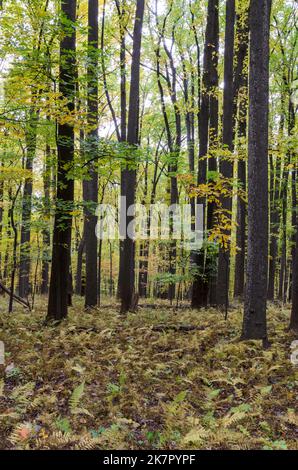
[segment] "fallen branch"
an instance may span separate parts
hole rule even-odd
[[[23,306],[31,310],[31,309],[30,305],[28,301],[20,297],[16,294],[12,294],[12,295],[16,302],[17,302]],[[6,293],[10,296],[11,296],[11,291],[0,282],[0,290],[4,291]]]
[[[205,328],[192,325],[156,325],[152,327],[153,332],[154,331],[164,331],[168,330],[181,331],[185,331],[185,332],[197,330],[204,330]]]
[[[176,305],[158,304],[140,304],[139,303],[138,308],[145,309],[151,309],[156,310],[161,309],[180,310],[189,310],[191,309],[190,305],[180,305],[177,307]]]

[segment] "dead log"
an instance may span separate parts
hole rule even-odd
[[[206,328],[192,325],[156,325],[152,327],[153,332],[154,331],[163,331],[170,330],[187,332],[197,330],[203,330]]]
[[[21,297],[20,298],[17,294],[13,294],[13,297],[16,302],[29,309],[30,311],[31,309],[29,302]],[[11,295],[11,291],[0,282],[0,290],[9,295],[9,296]]]

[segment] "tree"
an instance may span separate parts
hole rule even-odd
[[[97,273],[97,247],[96,228],[97,218],[95,214],[96,207],[98,200],[98,174],[94,163],[91,163],[89,173],[90,180],[86,182],[87,201],[86,216],[85,214],[86,222],[84,232],[85,239],[86,259],[86,280],[85,307],[93,307],[97,305],[98,282]],[[88,124],[91,129],[87,138],[88,150],[91,154],[90,159],[96,155],[98,138],[98,75],[97,71],[98,67],[98,0],[88,0],[88,65],[87,75],[88,103]]]
[[[32,201],[32,193],[33,185],[32,174],[25,181],[22,202],[22,221],[20,247],[20,266],[19,289],[19,295],[24,298],[28,296],[30,288],[29,286],[30,266],[30,241]],[[36,149],[36,139],[37,115],[33,105],[29,112],[29,123],[26,132],[26,160],[25,167],[31,174],[33,170],[33,161]]]
[[[248,1],[240,11],[237,16],[236,37],[237,42],[236,46],[237,54],[234,81],[234,120],[237,114],[237,105],[238,107],[238,149],[239,157],[237,167],[238,179],[241,191],[246,195],[246,159],[247,123],[248,91],[248,66],[247,61],[248,57],[249,35],[249,24]],[[236,254],[235,261],[234,296],[238,297],[242,297],[244,292],[245,270],[246,228],[246,203],[243,197],[238,195],[237,200],[237,213],[236,218],[237,222],[236,235],[236,244],[238,249]]]
[[[50,195],[51,189],[51,163],[50,165],[51,149],[48,143],[46,144],[45,159],[43,177],[44,188],[45,210],[45,214],[44,214],[46,221],[43,231],[43,246],[42,269],[42,275],[41,294],[48,294],[49,268],[49,261],[50,239],[50,227],[48,226],[48,222],[51,203],[51,199]]]
[[[234,54],[235,5],[235,0],[227,0],[226,5],[226,20],[225,43],[224,72],[224,93],[223,116],[223,150],[233,151],[233,130],[234,122],[233,118],[234,104],[233,60]],[[228,296],[229,286],[229,270],[230,266],[229,251],[229,246],[221,246],[219,251],[216,299],[218,306],[228,306],[229,300]],[[233,176],[233,165],[228,156],[221,161],[220,170],[224,178],[231,180]],[[232,213],[232,200],[229,195],[223,198],[222,203],[224,214],[228,219],[231,219]],[[227,230],[225,235],[230,236],[232,231]]]
[[[271,0],[265,0],[261,2],[257,0],[252,0],[250,8],[250,29],[251,33],[250,44],[249,107],[248,165],[248,245],[245,300],[242,337],[246,339],[262,339],[265,345],[267,339],[266,305],[267,289],[268,254],[268,111],[269,89],[269,39]]]
[[[217,97],[218,77],[217,67],[218,61],[218,43],[219,39],[218,34],[218,0],[209,0],[208,4],[207,21],[205,37],[203,71],[201,101],[199,120],[199,153],[198,176],[198,185],[205,185],[208,179],[207,168],[208,144],[210,149],[215,148],[217,139],[218,127],[218,101]],[[194,280],[192,288],[192,308],[199,308],[207,305],[211,274],[211,260],[205,247],[192,255],[192,268],[194,272]],[[208,232],[211,228],[213,223],[214,208],[214,204],[210,203],[206,208],[206,197],[199,197],[197,203],[203,205],[204,209],[204,220],[203,220],[205,239],[205,245],[208,245]],[[216,171],[216,159],[214,155],[208,159],[208,169],[209,175]]]
[[[290,322],[289,328],[294,331],[298,331],[298,231],[296,226],[295,246],[293,254],[292,267],[292,302]]]
[[[117,122],[115,122],[117,137],[119,142],[125,142],[127,135],[127,81],[126,77],[127,73],[126,68],[126,28],[127,24],[126,15],[126,0],[118,1],[120,0],[115,0],[117,11],[119,25],[120,41],[120,54],[119,52],[120,63],[120,131],[119,131]],[[123,254],[123,240],[120,240],[119,247],[119,271],[117,292],[117,296],[120,297],[122,281],[123,263],[125,262]],[[121,170],[121,191],[124,190],[124,174]],[[113,111],[111,108],[112,116],[115,116]],[[102,36],[102,45],[103,43],[103,34]],[[120,195],[124,195],[122,191]]]
[[[51,273],[49,292],[47,320],[53,319],[59,321],[67,316],[71,253],[72,208],[74,197],[74,184],[73,179],[69,178],[69,171],[73,162],[74,156],[74,132],[73,121],[58,121],[57,141],[58,155],[56,208],[54,226]],[[67,107],[70,114],[73,111],[75,106],[75,85],[76,81],[75,62],[76,38],[75,28],[76,14],[76,0],[63,0],[61,3],[61,21],[62,37],[60,43],[59,84],[59,90],[62,97],[67,100]]]
[[[40,89],[38,83],[32,83],[31,105],[30,105],[27,119],[28,123],[25,134],[26,136],[26,154],[25,167],[31,174],[25,181],[23,192],[22,207],[22,221],[20,247],[19,295],[22,297],[27,297],[30,290],[30,246],[31,224],[33,181],[32,176],[33,168],[33,164],[36,152],[37,142],[37,127],[39,115],[39,110],[37,106],[40,93]],[[44,34],[45,20],[42,16],[38,33],[34,39],[33,46],[32,57],[38,67],[41,54],[41,47]],[[43,6],[43,15],[46,15],[50,0],[46,0]],[[29,71],[30,74],[30,66]]]
[[[57,246],[57,232],[72,231],[60,249],[71,246],[74,257],[68,268],[69,272],[76,273],[76,292],[85,298],[86,308],[100,304],[100,294],[113,294],[116,276],[123,296],[123,312],[136,306],[137,299],[149,294],[177,304],[191,300],[194,308],[228,305],[227,288],[234,284],[234,296],[242,300],[247,256],[247,193],[249,10],[250,0],[168,1],[150,0],[142,6],[130,0],[78,1],[75,25],[64,15],[60,23],[61,1],[37,0],[6,0],[1,15],[0,29],[1,37],[0,57],[3,64],[0,75],[2,90],[0,112],[0,240],[1,282],[8,290],[13,273],[15,289],[20,274],[20,292],[25,296],[48,292],[52,243]],[[263,172],[261,160],[269,163],[270,213],[262,215],[262,232],[269,222],[268,299],[274,300],[278,291],[281,302],[295,300],[296,195],[297,191],[295,141],[297,42],[295,27],[297,15],[292,3],[279,0],[273,6],[270,39],[270,68],[268,158],[264,157],[264,145],[252,150],[252,141],[259,145],[259,135],[250,138],[250,213],[257,211],[257,223],[260,217],[255,200],[263,202],[265,173],[259,179],[252,173]],[[152,203],[189,205],[195,229],[195,202],[203,205],[204,243],[201,250],[188,252],[184,220],[181,224],[181,243],[176,240],[172,212],[158,219],[168,224],[166,239],[152,240],[156,235],[155,226],[149,216],[142,228],[146,233],[146,240],[95,241],[96,201],[115,206],[120,195],[127,197],[127,205],[140,202],[148,209]],[[76,50],[61,49],[60,72],[66,70],[59,86],[59,46],[61,39],[69,39],[76,28]],[[250,227],[250,257],[259,260],[253,242],[264,244],[262,233],[253,236]],[[67,267],[62,256],[56,264],[57,249],[53,249],[53,275],[66,278],[57,265]],[[21,186],[14,208],[13,226],[9,211],[17,187],[16,180]],[[147,3],[148,13],[142,12],[144,27],[141,31],[139,18],[135,19],[136,8],[144,10]],[[264,104],[263,90],[254,90],[254,71],[250,88]],[[126,235],[132,222],[130,214],[122,226]],[[262,56],[262,43],[250,57]],[[64,281],[57,279],[54,288],[56,294]],[[256,103],[251,102],[251,116],[256,115]],[[103,23],[98,29],[98,12]],[[70,188],[74,179],[74,197]]]
[[[133,34],[133,46],[131,70],[129,104],[127,134],[127,143],[129,144],[133,162],[135,162],[134,156],[138,142],[139,122],[139,100],[140,78],[140,58],[141,52],[142,30],[145,4],[144,0],[137,0],[134,29]],[[125,222],[125,238],[123,241],[123,249],[120,255],[125,260],[120,265],[122,272],[119,276],[122,278],[121,287],[121,312],[126,313],[133,305],[135,266],[135,245],[134,241],[128,234],[128,228],[133,219],[131,215],[127,215]],[[122,186],[121,191],[122,195],[126,198],[126,207],[128,208],[135,203],[136,179],[136,168],[129,168],[126,164],[126,168],[122,170],[121,181]]]

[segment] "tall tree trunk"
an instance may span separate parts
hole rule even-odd
[[[287,202],[288,194],[288,181],[289,177],[288,162],[288,154],[285,160],[282,180],[281,199],[282,203],[281,220],[281,255],[280,266],[279,285],[278,296],[279,300],[283,301],[285,286],[286,267],[287,261],[287,212],[288,200]]]
[[[85,224],[86,273],[85,308],[97,306],[98,282],[97,245],[96,229],[97,219],[95,213],[98,200],[98,175],[96,167],[91,163],[89,173],[90,179],[86,183],[86,187],[87,195],[86,200],[88,205],[86,209]],[[91,150],[91,158],[97,155],[98,137],[98,46],[99,42],[98,35],[98,0],[88,0],[88,60],[87,81],[88,95],[87,99],[88,115],[88,125],[92,128],[87,137],[89,141],[88,148]]]
[[[126,4],[126,0],[118,1],[120,0],[115,0],[117,5],[119,26],[120,38],[120,73],[121,77],[120,84],[120,111],[121,115],[120,130],[120,134],[118,137],[120,142],[125,142],[127,135],[127,106],[126,75],[126,35],[125,24]],[[119,270],[117,290],[117,297],[120,298],[121,296],[122,283],[123,281],[122,279],[124,258],[123,253],[123,241],[124,240],[120,239],[119,244]],[[123,196],[123,190],[124,186],[123,177],[123,172],[121,172],[121,196]]]
[[[127,104],[126,81],[126,44],[125,25],[124,25],[126,10],[125,12],[126,4],[126,0],[122,0],[121,8],[119,5],[119,19],[120,41],[120,73],[121,77],[120,86],[120,108],[121,114],[120,133],[121,141],[124,142],[126,141],[127,129]]]
[[[83,282],[82,278],[83,274],[83,267],[84,255],[86,243],[85,230],[86,232],[86,207],[84,207],[84,213],[83,230],[81,238],[78,246],[77,255],[77,266],[75,280],[75,293],[80,296],[85,296],[85,279],[84,282],[84,288],[83,286]],[[87,181],[83,181],[82,188],[83,186],[83,201],[87,201]]]
[[[191,182],[191,186],[194,186],[195,180],[195,116],[194,112],[195,106],[195,74],[193,69],[191,73],[191,82],[190,87],[186,66],[183,55],[181,53],[181,59],[183,67],[183,85],[184,99],[186,107],[185,121],[186,125],[186,135],[188,156],[189,170],[190,173],[193,178],[193,182]],[[195,232],[195,219],[196,213],[195,198],[191,196],[189,200],[191,208],[191,230]],[[200,57],[200,51],[198,43],[197,32],[194,23],[194,16],[191,10],[192,18],[192,28],[193,30],[197,48],[197,60],[199,63]],[[193,263],[194,257],[193,251],[190,254],[190,262]],[[197,69],[198,77],[200,77],[200,65]],[[198,94],[200,94],[200,84],[198,87]]]
[[[166,81],[171,101],[173,106],[175,121],[175,138],[173,142],[171,154],[171,161],[168,167],[168,171],[170,176],[170,205],[176,205],[179,201],[177,177],[178,162],[181,149],[182,134],[181,123],[181,114],[178,103],[177,90],[177,72],[172,51],[168,46],[164,35],[166,23],[164,21],[161,38],[163,42],[164,49],[169,60],[169,68],[170,68],[172,77],[171,78],[167,69],[166,73]],[[175,297],[176,285],[174,278],[176,271],[177,245],[172,236],[173,234],[173,226],[172,215],[170,215],[170,233],[169,256],[169,272],[171,275],[171,279],[168,291],[168,297],[171,303]],[[175,24],[172,29],[172,45],[175,41]],[[172,3],[170,6],[170,12],[172,9]]]
[[[277,158],[274,167],[274,161],[273,156],[270,156],[270,237],[269,260],[269,269],[268,286],[267,299],[273,301],[275,296],[276,266],[278,251],[278,239],[280,224],[280,217],[279,202],[282,190],[282,186],[280,185],[281,177],[281,163],[280,158]],[[284,105],[284,93],[282,90],[281,97],[281,106],[282,110],[280,118],[278,140],[281,143],[283,138],[285,120]],[[281,151],[280,147],[277,151]]]
[[[297,216],[296,212],[297,208],[297,192],[296,188],[297,176],[297,168],[294,168],[292,175],[292,204],[293,208],[292,221],[293,229],[295,230],[293,238],[292,255],[291,277],[290,290],[290,297],[289,301],[292,301],[291,315],[289,329],[298,330],[298,239],[297,220]]]
[[[6,247],[4,261],[3,279],[5,282],[8,278],[9,268],[9,260],[11,256],[10,249],[11,242],[10,241],[12,235],[12,231],[10,218],[9,209],[8,212],[8,217],[6,233],[7,237]],[[13,197],[12,194],[12,190],[11,186],[8,186],[7,190],[8,194],[8,201],[12,201]]]
[[[104,240],[100,239],[98,245],[98,305],[102,304],[101,303],[101,279],[102,275],[101,273],[102,255],[102,249],[103,241]]]
[[[149,285],[148,284],[148,276],[149,262],[150,244],[151,222],[151,217],[149,216],[147,217],[146,228],[147,238],[144,242],[142,250],[142,255],[143,259],[140,263],[139,286],[139,296],[148,296]],[[159,151],[159,145],[160,147],[162,137],[164,132],[162,132],[156,151],[155,156],[153,176],[152,184],[152,188],[150,198],[150,208],[155,202],[157,185],[160,177],[162,173],[162,169],[158,176]]]
[[[211,44],[209,44],[210,54],[210,60],[208,69],[209,107],[209,148],[208,167],[207,180],[212,183],[213,179],[213,173],[217,171],[217,159],[214,153],[218,146],[218,136],[219,118],[218,113],[219,109],[218,96],[218,88],[219,84],[218,67],[219,39],[219,2],[217,0],[213,2],[211,26]],[[207,229],[209,234],[214,225],[214,220],[215,202],[208,202],[207,207]]]
[[[22,202],[22,222],[21,229],[20,252],[20,264],[19,287],[19,293],[20,297],[25,298],[28,296],[30,288],[30,242],[32,201],[32,194],[33,184],[32,175],[26,178],[24,186]],[[33,168],[33,162],[36,150],[37,115],[35,109],[31,107],[28,128],[26,134],[26,147],[27,147],[25,168],[32,174]]]
[[[27,297],[30,289],[30,241],[31,221],[32,199],[33,180],[31,175],[29,178],[26,178],[24,188],[22,206],[22,224],[21,231],[20,254],[20,265],[19,288],[20,297]],[[28,127],[26,130],[26,162],[25,166],[28,171],[32,173],[33,169],[33,161],[36,153],[37,135],[37,127],[39,114],[39,110],[36,110],[36,105],[37,101],[36,97],[40,94],[41,90],[36,89],[33,83],[33,91],[31,101],[31,107],[29,111]],[[43,20],[40,27],[37,44],[33,48],[33,56],[38,61],[45,25]],[[46,0],[44,4],[44,13],[46,13],[49,5],[49,0]]]
[[[233,128],[234,122],[233,118],[234,102],[233,69],[234,45],[235,9],[235,0],[227,0],[226,5],[226,20],[225,43],[224,76],[224,93],[223,116],[223,147],[232,152],[234,148],[233,139]],[[217,298],[216,296],[217,305],[221,307],[225,305],[228,309],[229,300],[228,296],[229,288],[229,273],[230,259],[229,247],[230,243],[225,240],[226,246],[221,246],[219,252],[217,283]],[[220,170],[224,178],[231,180],[233,176],[233,163],[229,160],[224,158],[220,166]],[[232,216],[232,199],[230,194],[222,199],[222,209],[224,214],[230,221]],[[229,238],[232,232],[228,229],[224,235]]]
[[[238,107],[238,127],[239,151],[240,157],[238,161],[238,181],[241,189],[245,194],[246,190],[246,160],[244,157],[246,153],[247,123],[248,91],[248,71],[246,65],[248,53],[249,35],[248,7],[244,7],[243,11],[240,12],[237,21],[237,56],[234,83],[234,95],[235,99],[234,104],[235,108],[234,117],[236,116]],[[237,200],[237,212],[236,219],[237,223],[236,236],[236,245],[238,248],[235,259],[235,272],[234,295],[237,297],[243,297],[244,290],[245,270],[246,234],[246,204],[243,198],[238,195]]]
[[[201,101],[199,121],[199,154],[198,177],[198,185],[206,184],[207,180],[207,162],[206,157],[208,154],[208,134],[210,141],[210,147],[216,146],[218,127],[218,103],[217,96],[214,96],[214,91],[217,95],[218,75],[217,70],[218,54],[218,0],[209,0],[208,5],[207,21],[205,38],[204,53],[203,76],[203,85],[201,93]],[[208,300],[209,282],[211,277],[210,272],[212,261],[206,255],[205,249],[203,248],[192,254],[192,269],[194,279],[192,289],[192,308],[206,307]],[[203,226],[206,243],[208,235],[207,232],[212,227],[214,206],[210,204],[206,215],[206,197],[199,197],[197,203],[203,205]],[[216,170],[216,162],[215,157],[209,159],[208,166],[208,170],[212,171]],[[207,231],[206,228],[206,219],[207,221]]]
[[[76,295],[80,296],[84,296],[85,292],[85,288],[83,289],[82,277],[83,273],[83,261],[85,246],[85,219],[84,217],[83,230],[82,235],[77,247],[77,262],[75,280],[75,291]]]
[[[83,230],[83,234],[78,246],[77,259],[77,265],[75,281],[75,291],[76,295],[81,296],[83,296],[82,281],[83,258],[83,257],[85,246],[85,241],[84,228]]]
[[[277,160],[274,168],[273,156],[270,156],[270,215],[270,236],[269,259],[268,288],[267,295],[267,299],[273,301],[275,293],[275,281],[276,265],[276,261],[278,250],[277,239],[278,235],[279,221],[279,213],[277,203],[279,196],[279,186],[278,181],[279,179],[278,174],[280,170],[280,166]]]
[[[10,295],[8,311],[10,313],[12,313],[13,307],[14,291],[15,277],[17,266],[17,253],[18,235],[17,228],[15,223],[14,214],[15,204],[21,188],[21,184],[20,184],[13,199],[12,200],[8,215],[10,219],[10,223],[13,231],[14,236],[13,241],[12,264],[11,274],[10,291]]]
[[[57,139],[58,155],[57,182],[57,191],[56,208],[54,226],[52,260],[47,319],[61,320],[67,316],[68,306],[69,279],[70,275],[71,253],[72,211],[74,196],[74,180],[67,178],[68,174],[69,168],[73,161],[74,155],[74,128],[72,123],[59,123]],[[59,85],[59,89],[62,96],[67,99],[69,112],[73,112],[75,107],[76,75],[75,59],[76,41],[75,27],[74,24],[76,20],[76,0],[62,0],[61,5],[61,10],[63,17],[63,21],[61,27],[64,33],[60,43]]]
[[[133,36],[133,46],[131,72],[129,106],[127,136],[127,143],[131,146],[132,160],[134,160],[134,154],[138,141],[139,115],[139,100],[140,78],[140,60],[143,22],[145,2],[144,0],[137,0],[136,12]],[[120,253],[124,260],[120,265],[122,269],[121,278],[121,312],[125,313],[133,306],[135,268],[135,243],[131,236],[129,236],[128,229],[134,217],[126,214],[125,229],[125,238],[123,241],[123,249]],[[121,184],[122,182],[122,193],[126,200],[126,205],[127,209],[135,203],[136,179],[136,170],[125,167],[122,171]]]
[[[181,145],[181,119],[180,112],[177,100],[177,71],[174,62],[174,58],[171,50],[168,46],[165,40],[165,32],[167,19],[172,10],[173,3],[171,3],[168,11],[164,18],[161,29],[160,30],[158,19],[158,14],[157,10],[155,11],[156,23],[159,31],[158,42],[155,52],[156,53],[157,65],[156,69],[157,73],[157,80],[160,96],[162,110],[167,138],[168,150],[171,157],[171,162],[168,166],[168,172],[170,176],[169,184],[167,191],[170,197],[170,204],[177,204],[178,200],[177,169]],[[165,78],[169,94],[173,107],[175,119],[175,128],[176,132],[175,139],[172,134],[169,117],[167,112],[164,91],[161,80],[162,76],[161,71],[161,42],[163,42],[164,49],[169,61],[169,66],[172,76],[171,78],[168,69],[168,64],[166,64],[166,73]],[[170,222],[170,229],[169,258],[169,267],[168,271],[172,275],[168,291],[168,298],[172,304],[175,295],[175,287],[174,276],[176,272],[176,241],[172,239],[173,229],[172,216]],[[174,44],[175,30],[175,24],[172,30],[172,44]]]
[[[297,171],[298,166],[296,162],[292,175],[292,222],[293,228],[296,233],[293,238],[294,244],[292,250],[292,273],[291,296],[292,304],[290,322],[289,328],[298,331],[298,235],[297,202],[297,187],[296,189],[298,169]],[[289,99],[289,107],[288,130],[288,134],[290,138],[292,136],[295,128],[295,112],[294,105],[292,100],[292,96],[290,94]]]
[[[250,8],[251,41],[250,52],[249,103],[248,183],[248,240],[247,273],[242,338],[247,339],[262,339],[264,344],[267,340],[266,301],[267,295],[268,249],[268,136],[269,78],[269,39],[271,0],[252,0]]]
[[[47,223],[43,230],[43,242],[42,265],[42,273],[41,294],[48,294],[49,272],[49,266],[50,234],[50,229]],[[44,192],[44,209],[48,219],[50,214],[51,194],[50,196],[51,177],[50,179],[51,167],[50,161],[51,155],[51,148],[47,143],[46,147],[45,156],[44,172],[43,176]]]
[[[291,292],[292,300],[292,305],[291,310],[290,323],[289,328],[292,330],[298,331],[298,231],[296,228],[295,243],[294,256],[292,262],[292,294]]]
[[[215,152],[218,148],[219,113],[218,92],[219,81],[218,68],[219,38],[219,2],[215,6],[214,13],[212,53],[209,72],[210,80],[209,106],[210,110],[209,133],[209,150],[207,181],[213,186],[213,176],[217,171],[217,160]],[[206,272],[209,279],[209,302],[212,306],[216,304],[217,257],[217,256],[207,248],[206,263]],[[215,212],[216,206],[214,201],[208,201],[207,208],[207,227],[208,237],[215,224]]]
[[[4,271],[4,266],[2,263],[2,246],[3,226],[3,218],[4,210],[3,206],[4,194],[4,182],[0,180],[0,248],[1,246],[0,253],[0,280],[2,277],[2,266]],[[4,166],[2,161],[0,161],[0,170],[2,166]]]
[[[147,293],[148,269],[148,248],[149,240],[141,240],[139,250],[139,270],[138,289],[138,293],[140,297],[146,297]],[[149,163],[148,158],[145,165],[145,171],[144,191],[142,201],[142,205],[145,205],[147,201],[146,201],[148,193],[148,169]],[[148,221],[147,224],[148,226]]]

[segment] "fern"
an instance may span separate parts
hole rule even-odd
[[[231,427],[233,425],[241,421],[247,417],[247,415],[245,412],[241,411],[238,411],[232,414],[228,415],[227,415],[222,419],[222,423],[225,428]]]
[[[280,322],[272,309],[271,319],[276,328],[276,336],[272,349],[274,356],[263,351],[258,343],[233,342],[241,330],[241,317],[232,311],[233,323],[221,321],[216,310],[208,309],[208,315],[184,309],[176,316],[161,307],[153,310],[140,309],[139,315],[129,315],[126,321],[119,320],[116,309],[108,308],[105,315],[83,315],[78,305],[71,310],[69,318],[57,328],[40,329],[40,312],[33,312],[31,316],[20,314],[9,318],[5,335],[9,336],[11,357],[20,370],[0,378],[0,425],[4,439],[4,444],[18,449],[137,449],[148,445],[152,448],[239,449],[285,448],[298,450],[296,435],[297,420],[296,401],[296,373],[288,359],[289,337],[278,326]],[[185,334],[172,330],[160,332],[152,330],[152,324],[177,325],[181,324],[201,325],[205,330],[195,330]],[[61,398],[67,390],[67,413],[61,413]],[[46,345],[41,354],[35,354],[35,344]],[[62,342],[68,352],[67,361],[61,346]],[[279,426],[276,425],[276,410],[279,410]],[[29,380],[39,380],[37,386]],[[288,313],[286,308],[284,315],[287,321]],[[123,354],[123,345],[128,345]]]
[[[284,418],[285,421],[289,423],[294,425],[294,426],[298,427],[298,415],[293,411],[295,410],[288,410],[288,412],[286,416]]]
[[[16,406],[21,410],[23,410],[27,408],[31,403],[31,397],[32,397],[35,386],[35,382],[27,382],[26,384],[17,386],[12,392],[10,396],[10,398],[16,402]]]
[[[73,414],[84,414],[93,417],[93,415],[86,409],[79,406],[81,402],[81,400],[84,394],[85,385],[85,381],[84,380],[81,384],[74,389],[72,394],[69,400],[70,412]]]
[[[69,401],[70,410],[73,414],[77,413],[78,408],[84,393],[85,385],[85,381],[84,381],[74,389],[70,398]]]
[[[31,423],[21,423],[16,426],[15,427],[9,437],[9,441],[16,446],[22,445],[23,447],[26,442],[27,442],[31,435],[32,431],[32,427]]]
[[[101,440],[98,438],[93,438],[89,436],[82,436],[75,445],[74,448],[76,450],[93,450],[98,449],[100,448]]]
[[[196,427],[187,433],[187,435],[183,438],[182,442],[185,444],[189,444],[193,443],[193,444],[202,442],[202,440],[209,436],[209,432],[205,429],[202,427]]]

